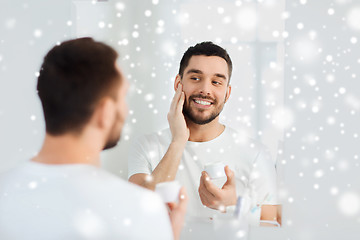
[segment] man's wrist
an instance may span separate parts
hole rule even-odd
[[[187,140],[173,139],[170,144],[171,145],[175,147],[177,147],[184,148],[186,144]]]

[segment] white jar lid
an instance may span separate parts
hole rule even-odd
[[[155,191],[155,192],[159,194],[165,203],[174,202],[178,202],[179,194],[181,186],[179,182],[177,181],[170,181],[168,182],[164,182],[156,184]]]
[[[224,168],[225,166],[223,162],[219,161],[220,162],[217,162],[205,164],[205,168],[204,171],[206,171],[212,180],[213,179],[219,178],[223,177],[227,177],[226,176]]]

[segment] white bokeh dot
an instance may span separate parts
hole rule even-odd
[[[126,217],[123,221],[123,224],[126,226],[130,226],[132,222],[131,219],[127,218]]]
[[[338,203],[338,207],[341,213],[347,216],[352,216],[357,215],[360,209],[360,198],[358,194],[359,193],[351,192],[346,192],[339,196]]]
[[[236,232],[236,237],[238,238],[242,238],[246,236],[246,231],[242,230],[240,230]]]
[[[324,171],[320,169],[321,170],[317,170],[314,174],[315,178],[319,178],[323,177],[324,173]]]
[[[99,29],[100,28],[104,28],[105,27],[105,23],[102,21],[101,20],[98,24]]]
[[[300,88],[294,88],[294,94],[300,94],[301,91]]]
[[[312,106],[312,112],[314,113],[318,113],[319,111],[319,107],[315,105],[316,106]]]
[[[40,38],[42,35],[42,31],[43,30],[38,29],[34,30],[34,31],[33,35],[37,38]]]
[[[335,81],[335,76],[332,74],[328,74],[326,77],[327,82],[331,83]]]
[[[350,41],[352,44],[356,44],[358,40],[357,39],[356,37],[352,37],[351,36]]]
[[[345,94],[346,93],[346,89],[344,87],[340,87],[342,88],[339,88],[339,93],[341,94]]]
[[[115,6],[117,10],[120,10],[121,11],[125,9],[125,4],[121,2],[117,2]]]
[[[144,13],[146,17],[150,17],[152,14],[153,13],[149,10],[146,10]]]
[[[336,120],[333,116],[329,116],[327,119],[328,126],[329,125],[334,125],[336,121]]]
[[[157,22],[158,26],[162,27],[163,26],[164,26],[165,23],[164,20],[160,20]]]
[[[272,34],[272,36],[276,38],[280,36],[280,35],[279,31],[273,31]]]
[[[291,126],[294,120],[294,115],[292,111],[288,108],[276,108],[273,113],[272,116],[272,123],[277,127],[281,129],[283,129],[287,128]]]
[[[356,30],[360,30],[360,7],[354,7],[356,8],[351,8],[347,14],[346,19],[348,25],[351,29]]]
[[[132,33],[132,37],[134,38],[138,38],[139,36],[139,32],[135,31]]]
[[[29,182],[28,186],[30,189],[34,189],[37,188],[37,184],[38,185],[36,181],[32,181],[30,182]]]
[[[331,187],[330,190],[330,194],[334,196],[338,194],[339,192],[338,188],[336,187]]]

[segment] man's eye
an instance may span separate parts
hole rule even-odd
[[[195,80],[201,80],[197,77],[193,77],[190,79]]]
[[[221,82],[215,81],[213,81],[213,84],[217,85],[221,84]]]

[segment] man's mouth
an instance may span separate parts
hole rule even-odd
[[[208,106],[212,104],[211,102],[203,100],[195,99],[194,98],[194,102],[201,105]]]
[[[196,97],[198,98],[192,98],[191,100],[194,102],[195,106],[196,107],[202,109],[207,109],[212,107],[212,106],[215,102],[210,99],[202,98]]]

